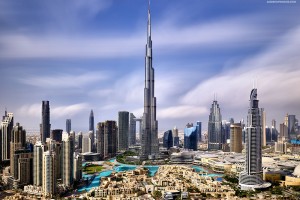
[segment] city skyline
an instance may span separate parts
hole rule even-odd
[[[29,1],[24,5],[16,1],[1,2],[4,12],[0,15],[1,28],[0,35],[0,73],[5,75],[0,81],[2,94],[0,101],[0,112],[4,113],[5,108],[14,114],[14,122],[20,122],[25,129],[32,128],[38,130],[41,122],[41,102],[49,99],[51,129],[65,128],[65,119],[72,119],[72,126],[76,132],[80,131],[87,132],[89,128],[86,122],[91,109],[94,109],[95,123],[109,119],[117,120],[119,110],[127,110],[139,118],[143,114],[144,45],[146,37],[145,16],[148,2],[140,1],[121,2],[103,1],[76,2],[72,5],[59,2],[55,5],[44,2]],[[261,1],[239,3],[232,1],[214,3],[191,1],[190,6],[181,1],[151,1],[154,48],[153,65],[156,70],[156,76],[157,118],[159,122],[158,132],[163,132],[176,126],[182,131],[187,122],[201,121],[204,126],[202,130],[207,130],[207,118],[214,93],[218,94],[223,119],[234,118],[236,122],[246,117],[248,91],[252,88],[252,80],[257,80],[261,100],[260,104],[266,111],[267,125],[271,126],[271,120],[275,119],[279,124],[283,122],[286,113],[300,115],[299,103],[300,95],[296,88],[300,83],[300,70],[298,58],[300,24],[296,19],[298,4],[284,6],[271,5]],[[62,17],[66,6],[70,6],[70,12],[60,23],[56,23]],[[39,19],[36,23],[30,22],[34,17]],[[216,11],[210,8],[223,9],[221,13]],[[46,12],[36,12],[40,9]]]

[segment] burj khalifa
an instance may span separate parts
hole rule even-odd
[[[158,123],[156,119],[156,98],[154,95],[154,69],[152,66],[152,51],[151,28],[151,23],[150,6],[149,2],[148,13],[147,38],[146,50],[145,63],[145,77],[144,100],[144,110],[142,122],[141,127],[142,125],[141,152],[141,159],[143,160],[154,157],[154,155],[158,153]]]

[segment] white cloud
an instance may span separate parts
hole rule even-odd
[[[145,42],[144,38],[137,36],[106,37],[100,38],[93,38],[86,36],[82,37],[62,36],[45,36],[11,35],[2,35],[0,39],[0,43],[2,47],[0,57],[5,58],[70,58],[74,57],[79,58],[91,58],[95,57],[100,58],[108,58],[130,56],[135,55],[143,50],[143,45]]]
[[[21,115],[24,116],[37,117],[41,116],[41,110],[42,105],[37,103],[35,104],[27,105],[23,105],[19,110],[16,111]]]
[[[212,101],[214,92],[218,94],[218,99],[220,103],[221,109],[230,110],[232,114],[243,113],[246,117],[246,110],[248,106],[250,90],[252,89],[252,82],[257,79],[258,97],[260,101],[260,106],[265,107],[270,117],[275,118],[279,120],[281,115],[284,116],[283,109],[290,109],[299,102],[300,98],[299,88],[300,82],[300,52],[299,54],[300,39],[299,34],[300,28],[292,30],[280,39],[280,40],[269,47],[263,52],[246,60],[233,68],[227,70],[198,84],[194,89],[192,89],[185,95],[181,99],[181,103],[189,105],[200,106],[208,106]],[[300,114],[300,107],[295,108],[291,111]]]
[[[33,76],[26,78],[19,78],[19,81],[25,84],[39,87],[44,88],[76,88],[84,86],[98,81],[102,81],[108,79],[110,75],[108,72],[86,72],[88,73],[78,74],[56,74],[49,76]]]
[[[163,108],[159,109],[157,114],[157,118],[164,119],[174,119],[179,118],[194,117],[198,117],[200,116],[208,113],[208,111],[206,107],[193,106],[187,105],[178,105],[178,106]]]
[[[79,103],[77,104],[70,105],[64,106],[51,106],[50,104],[50,112],[51,118],[55,118],[53,119],[60,118],[66,118],[71,117],[89,108],[89,104],[85,103]],[[40,103],[36,103],[34,104],[21,106],[21,108],[17,110],[18,115],[23,116],[37,118],[41,118],[42,106],[42,104]]]
[[[129,34],[120,34],[112,36],[110,35],[96,37],[87,35],[79,36],[73,36],[69,34],[65,35],[45,34],[44,36],[23,34],[11,34],[1,35],[0,44],[2,47],[0,50],[0,57],[5,58],[70,58],[74,57],[79,58],[104,58],[127,57],[139,55],[144,51],[144,45],[146,40],[144,29],[134,30]],[[269,40],[277,36],[269,29],[265,29],[263,23],[258,23],[257,18],[252,18],[241,16],[237,16],[234,18],[227,18],[220,20],[202,22],[195,25],[191,24],[183,26],[168,22],[168,19],[162,19],[155,28],[153,26],[153,35],[154,45],[157,51],[161,49],[169,51],[162,51],[168,54],[183,48],[198,47],[202,49],[222,49],[240,48],[244,46],[252,46]]]
[[[66,106],[60,106],[52,108],[51,109],[51,116],[55,117],[53,118],[71,117],[81,112],[90,108],[89,104],[85,103],[77,103],[79,104],[75,104]]]

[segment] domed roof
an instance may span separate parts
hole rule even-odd
[[[295,167],[293,174],[294,175],[298,177],[300,177],[300,163],[299,165]]]

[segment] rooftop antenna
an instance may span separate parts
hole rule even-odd
[[[255,82],[256,86],[257,89],[258,86],[257,82],[258,82],[256,78],[256,84]]]

